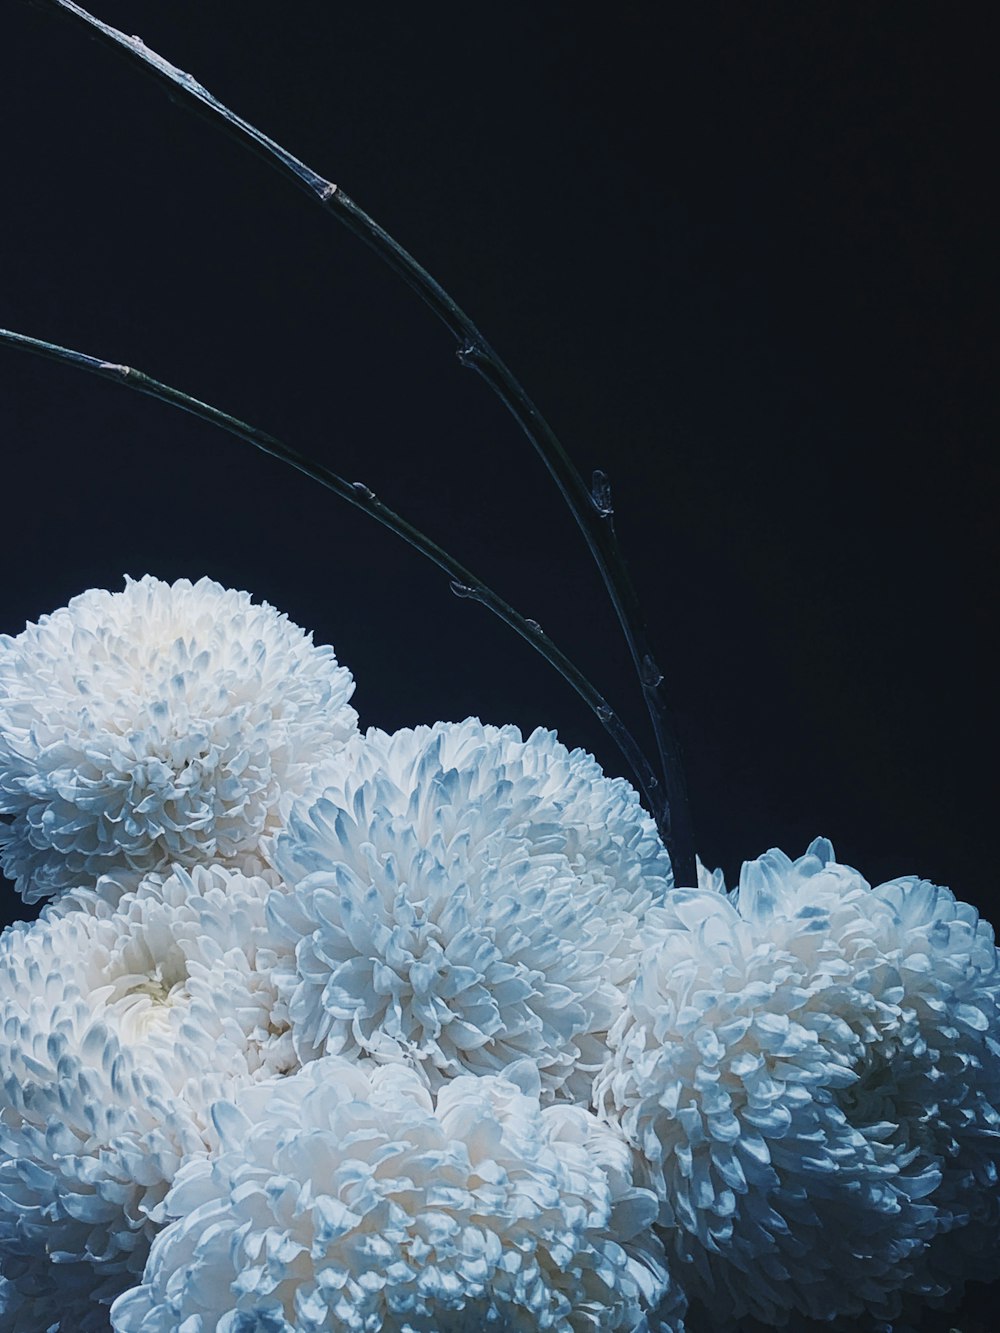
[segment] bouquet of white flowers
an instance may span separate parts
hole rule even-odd
[[[0,1333],[697,1333],[766,1327],[892,1330],[996,1269],[1000,1233],[1000,957],[991,927],[947,889],[911,876],[872,886],[818,837],[795,860],[774,848],[745,865],[735,885],[695,861],[676,749],[639,610],[616,545],[606,478],[585,487],[537,410],[462,309],[350,199],[153,52],[63,0],[51,0],[271,161],[400,270],[457,338],[460,359],[498,392],[554,475],[587,538],[620,619],[649,710],[656,757],[650,762],[616,713],[547,635],[361,484],[347,482],[253,427],[127,367],[10,333],[1,339],[154,395],[286,460],[406,539],[447,573],[457,594],[484,604],[544,655],[593,710],[630,764],[636,787],[548,731],[461,721],[360,730],[351,671],[277,609],[209,579],[126,578],[124,590],[89,590],[0,643],[0,872],[39,914],[0,935]]]
[[[674,885],[669,855],[634,789],[549,733],[463,723],[359,734],[349,671],[277,611],[207,580],[166,584],[146,576],[117,593],[89,592],[0,645],[0,863],[26,900],[49,899],[38,921],[9,928],[0,941],[0,1302],[11,1330],[107,1328],[124,1333],[208,1331],[628,1330],[727,1327],[749,1317],[778,1326],[791,1316],[892,1319],[905,1296],[940,1297],[962,1276],[965,1249],[996,1244],[1000,1139],[1000,967],[991,929],[946,890],[912,878],[871,887],[819,839],[795,862],[775,850],[747,865],[734,891],[703,871],[698,885]]]

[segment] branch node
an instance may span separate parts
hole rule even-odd
[[[647,688],[655,688],[659,686],[664,678],[655,661],[648,652],[642,660],[641,669],[641,682]]]
[[[450,582],[450,587],[453,594],[460,598],[467,599],[469,598],[474,599],[478,596],[476,590],[471,586],[453,578]]]
[[[133,368],[126,365],[102,361],[99,367],[100,371],[106,373],[115,375],[126,381],[134,373]]]
[[[461,342],[456,350],[456,355],[459,362],[464,368],[475,368],[482,355],[482,346],[474,340],[466,339]]]
[[[531,618],[526,618],[525,624],[537,634],[544,636],[544,631],[538,621]]]
[[[604,518],[610,518],[614,512],[610,481],[606,473],[600,469],[595,469],[592,475],[591,499],[599,515]]]
[[[366,501],[372,501],[376,499],[375,493],[365,484],[359,481],[354,481],[351,484],[353,490],[358,497]]]

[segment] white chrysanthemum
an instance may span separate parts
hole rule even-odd
[[[287,1069],[295,1061],[279,1001],[270,981],[271,956],[266,949],[265,901],[274,888],[275,876],[252,878],[218,867],[149,878],[116,907],[58,915],[8,929],[0,940],[0,1256],[10,1277],[9,1259],[35,1267],[38,1282],[47,1275],[49,1258],[93,1263],[98,1275],[124,1274],[119,1287],[142,1269],[150,1240],[162,1219],[162,1201],[180,1164],[212,1145],[208,1106],[246,1083]]]
[[[82,885],[93,885],[101,874],[123,870],[144,873],[233,858],[256,849],[261,837],[275,831],[280,798],[304,790],[313,765],[356,731],[356,714],[348,703],[354,683],[329,647],[315,647],[307,634],[269,606],[211,581],[165,583],[148,576],[127,582],[123,593],[89,590],[16,637],[0,636],[0,866],[28,903]]]
[[[117,1300],[111,1318],[117,1333],[176,1333],[179,1328],[221,1333],[238,1330],[279,1333],[466,1333],[475,1328],[514,1333],[632,1333],[667,1283],[661,1251],[650,1233],[656,1199],[631,1185],[627,1153],[615,1136],[581,1108],[538,1106],[537,1084],[527,1092],[500,1076],[457,1078],[440,1091],[436,1104],[413,1071],[397,1065],[366,1069],[337,1057],[325,1057],[296,1074],[256,1088],[214,1108],[223,1149],[219,1157],[182,1168],[166,1205],[177,1218],[155,1240],[142,1285]]]
[[[625,1012],[610,1035],[611,1057],[596,1086],[603,1114],[617,1122],[646,1161],[646,1180],[661,1196],[665,1233],[684,1269],[683,1285],[703,1302],[712,1328],[748,1314],[768,1323],[783,1322],[791,1309],[819,1319],[893,1310],[904,1287],[936,1297],[945,1285],[924,1261],[930,1240],[991,1189],[997,1156],[998,970],[992,932],[945,890],[911,880],[872,890],[856,872],[833,862],[830,845],[819,839],[796,863],[774,850],[746,867],[732,900],[712,888],[677,892],[647,922],[652,937]]]
[[[517,1058],[530,1057],[539,1067],[546,1096],[567,1095],[588,1103],[591,1078],[604,1059],[603,1036],[624,1001],[621,988],[634,971],[638,925],[650,904],[661,901],[669,885],[670,864],[652,823],[626,781],[606,778],[589,754],[567,751],[552,733],[538,730],[525,741],[515,727],[496,729],[473,720],[387,734],[374,730],[350,744],[326,774],[328,784],[320,799],[299,802],[277,842],[275,862],[293,892],[273,898],[274,942],[294,955],[294,965],[277,976],[288,1002],[296,1048],[304,1061],[322,1054],[358,1055],[417,1066],[432,1088],[462,1072],[495,1073]]]
[[[941,1172],[941,1183],[928,1200],[935,1208],[938,1231],[908,1288],[922,1296],[950,1295],[968,1279],[981,1281],[1000,1269],[1000,959],[992,927],[947,889],[911,876],[877,886],[872,893],[880,908],[873,916],[878,947],[898,976],[902,991],[893,1020],[859,1085],[872,1104],[879,1098],[882,1118],[908,1128],[913,1148],[934,1159]]]

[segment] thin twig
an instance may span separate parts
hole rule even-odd
[[[616,713],[577,667],[551,641],[536,621],[523,617],[474,574],[382,501],[364,483],[347,481],[329,469],[309,460],[271,435],[128,366],[110,362],[8,330],[0,329],[0,343],[78,368],[188,412],[220,428],[293,467],[369,515],[423,554],[449,577],[454,595],[481,603],[537,650],[595,713],[624,756],[649,804],[651,787],[655,791],[656,778],[641,749]]]
[[[187,104],[202,113],[323,205],[369,245],[423,299],[457,339],[460,364],[476,371],[504,402],[544,462],[579,525],[603,579],[628,644],[648,710],[663,776],[663,785],[653,775],[647,798],[672,856],[679,882],[694,882],[694,851],[689,808],[678,743],[660,689],[663,678],[650,649],[644,617],[617,542],[606,479],[595,480],[595,491],[589,490],[541,413],[468,316],[418,262],[342,191],[217,100],[189,74],[175,67],[143,43],[96,19],[71,0],[34,0],[78,19],[93,33],[167,84],[172,93],[181,92]]]

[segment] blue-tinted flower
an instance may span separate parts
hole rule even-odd
[[[893,1313],[904,1290],[935,1298],[947,1287],[933,1239],[963,1227],[971,1216],[995,1216],[1000,1036],[1000,974],[991,930],[946,890],[911,879],[871,889],[858,873],[834,862],[829,844],[819,840],[795,863],[776,850],[746,866],[732,898],[711,887],[677,892],[646,920],[652,938],[623,1015],[610,1035],[611,1057],[597,1084],[602,1113],[621,1127],[646,1164],[643,1178],[661,1197],[663,1234],[677,1261],[680,1281],[719,1325],[749,1315],[773,1325],[795,1311],[813,1318]]]
[[[0,635],[0,866],[29,903],[78,886],[93,886],[102,874],[122,872],[144,873],[255,854],[261,837],[276,830],[280,800],[304,789],[314,764],[356,732],[352,679],[328,647],[315,647],[308,635],[269,606],[205,579],[168,584],[149,576],[127,583],[123,592],[88,591],[14,638]]]
[[[6,1333],[109,1333],[109,1306],[120,1290],[121,1282],[102,1281],[89,1263],[54,1263],[46,1256],[32,1253],[24,1257],[7,1254],[0,1257],[0,1273],[6,1272],[12,1276],[0,1276],[0,1327]]]
[[[146,880],[111,910],[105,903],[92,912],[74,911],[11,927],[0,938],[0,1268],[24,1292],[45,1294],[44,1281],[58,1283],[64,1265],[93,1265],[95,1279],[121,1288],[141,1273],[151,1237],[163,1221],[162,1202],[181,1163],[212,1148],[209,1105],[239,1087],[289,1068],[295,1061],[267,964],[265,908],[275,877],[254,879],[218,867]],[[31,1269],[33,1289],[17,1275]]]
[[[367,1069],[337,1057],[324,1057],[296,1074],[261,1085],[214,1109],[223,1149],[213,1161],[193,1162],[181,1170],[166,1206],[177,1218],[155,1240],[142,1285],[118,1299],[111,1314],[116,1333],[175,1333],[180,1328],[274,1330],[279,1333],[452,1333],[494,1328],[512,1333],[632,1333],[668,1284],[660,1248],[651,1231],[656,1199],[632,1185],[628,1155],[621,1141],[581,1107],[539,1108],[537,1080],[527,1091],[502,1076],[458,1077],[440,1090],[435,1102],[415,1073],[399,1065]],[[511,1075],[527,1081],[526,1064]]]
[[[373,730],[350,746],[328,772],[324,794],[294,808],[273,855],[290,892],[273,897],[274,942],[294,960],[278,972],[300,1058],[339,1054],[410,1063],[433,1088],[463,1072],[492,1073],[525,1056],[538,1066],[546,1096],[572,1096],[587,1104],[593,1075],[603,1060],[603,1037],[622,1005],[622,988],[634,971],[638,927],[651,904],[662,900],[671,880],[668,857],[634,790],[621,779],[607,779],[590,755],[567,751],[550,732],[537,731],[525,741],[515,727],[499,729],[472,720],[387,734]]]

